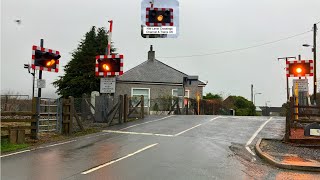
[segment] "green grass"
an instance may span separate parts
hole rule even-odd
[[[24,149],[30,146],[27,144],[10,144],[8,141],[8,139],[2,139],[1,142],[1,153],[12,151],[18,150],[20,149]]]

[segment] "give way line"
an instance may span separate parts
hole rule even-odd
[[[221,117],[219,116],[217,117],[216,117],[212,119],[207,122],[198,124],[192,127],[178,133],[173,135],[167,134],[148,133],[144,132],[136,132],[124,131],[120,131],[124,129],[120,129],[119,131],[113,130],[103,130],[103,132],[112,133],[125,134],[142,135],[154,136],[171,137],[175,137],[185,133],[191,130],[200,126],[211,122]]]
[[[252,151],[249,147],[249,146],[258,134],[264,127],[265,125],[273,119],[273,117],[270,118],[262,124],[259,128],[252,136],[248,141],[246,144],[246,147],[245,147],[249,153],[253,155],[254,157],[255,155],[254,151],[253,153]]]

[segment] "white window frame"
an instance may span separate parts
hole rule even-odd
[[[183,105],[184,107],[184,98],[189,98],[190,94],[190,90],[185,89],[184,92],[184,97],[182,96],[178,96],[178,98],[182,98],[183,100],[181,103],[182,103],[182,107]],[[175,97],[177,96],[173,96],[173,92],[176,91],[178,91],[178,89],[172,89],[172,95],[170,96]],[[186,97],[186,93],[187,91],[187,95]],[[180,107],[180,104],[179,105]]]
[[[184,98],[189,98],[190,96],[190,90],[185,89],[184,96]],[[172,97],[174,97],[173,95],[173,91],[175,90],[178,91],[178,89],[173,89],[172,90],[172,95],[171,93]],[[189,95],[187,96],[186,97],[186,92],[189,92],[187,94]],[[183,96],[179,96],[177,97],[181,97]]]
[[[150,103],[151,97],[150,98],[151,93],[150,92],[150,88],[138,88],[132,87],[131,90],[131,97],[133,97],[133,92],[134,88],[136,91],[136,89],[140,90],[138,89],[143,90],[148,90],[148,94],[149,98],[148,97],[149,101],[147,105],[145,102],[144,107],[150,107]],[[140,96],[144,94],[139,95],[141,94],[135,94],[135,96]]]

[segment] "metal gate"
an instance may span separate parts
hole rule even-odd
[[[52,132],[56,131],[59,132],[61,131],[62,121],[62,104],[60,99],[45,98],[41,98],[40,101],[40,113],[38,128],[38,132]]]

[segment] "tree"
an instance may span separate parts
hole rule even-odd
[[[91,94],[92,91],[99,91],[100,78],[95,76],[95,57],[101,54],[105,54],[108,42],[108,37],[107,33],[104,28],[99,28],[97,29],[93,26],[90,31],[86,33],[84,39],[82,39],[76,50],[72,54],[72,58],[64,68],[65,72],[65,76],[59,76],[59,79],[52,83],[57,89],[57,93],[63,97],[73,96],[74,97],[81,97],[83,93]],[[115,48],[111,48],[111,52],[115,52]]]
[[[241,96],[230,96],[225,100],[226,108],[230,109],[234,109],[236,111],[236,115],[239,116],[255,116],[256,114],[256,108],[252,102]]]
[[[219,94],[206,93],[205,97],[204,95],[203,98],[204,99],[213,99],[222,100],[222,96]]]
[[[289,103],[287,102],[288,103],[283,103],[283,104],[281,108],[280,116],[286,116],[288,112],[290,107],[289,108]]]

